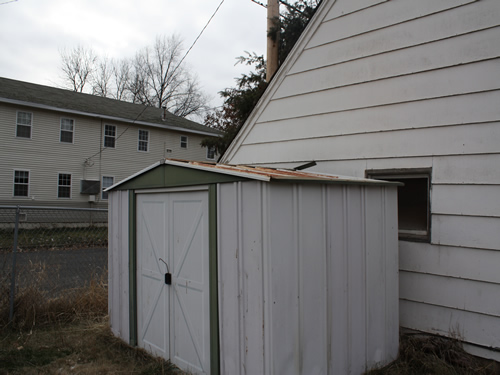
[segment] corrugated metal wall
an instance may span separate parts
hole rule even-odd
[[[219,185],[218,207],[219,271],[219,307],[221,374],[336,374],[345,373],[360,374],[373,365],[386,362],[396,357],[398,345],[398,280],[396,187],[367,187],[351,185],[299,185],[252,182]]]

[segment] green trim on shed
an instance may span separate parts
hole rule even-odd
[[[210,338],[211,374],[216,375],[220,374],[220,358],[219,335],[218,288],[218,278],[217,239],[217,185],[212,183],[209,187],[208,197],[209,199],[209,262],[210,314]]]
[[[129,316],[130,344],[132,346],[137,346],[138,341],[137,338],[137,287],[136,248],[136,198],[134,190],[130,190],[129,193]]]
[[[230,182],[243,181],[248,180],[247,178],[229,175],[220,173],[181,167],[165,164],[161,164],[156,167],[143,173],[138,175],[130,180],[116,187],[117,190],[127,190],[148,189],[178,187],[205,185]]]
[[[214,183],[209,185],[208,193],[209,215],[209,283],[210,292],[209,296],[210,300],[210,360],[211,374],[216,375],[220,374],[220,354],[219,331],[218,291],[217,226],[217,184]],[[137,206],[136,191],[129,188],[129,291],[129,320],[130,338],[129,342],[131,346],[138,346],[137,327],[137,246],[136,240],[137,216]],[[151,179],[156,179],[165,172],[160,168],[152,173],[146,172],[146,179],[143,181],[129,181],[135,186],[144,186],[145,183],[151,183]],[[194,171],[196,175],[198,173],[214,175],[207,177],[221,176],[210,172],[198,171]],[[160,188],[171,187],[171,185],[165,186],[158,183],[155,187]],[[221,175],[224,177],[231,177],[232,182],[234,177]],[[179,176],[184,179],[187,176]],[[240,177],[236,180],[242,180]],[[196,185],[191,183],[190,186]],[[170,173],[173,171],[166,171]]]

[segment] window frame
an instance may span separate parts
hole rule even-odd
[[[63,172],[58,172],[57,179],[57,198],[60,199],[71,199],[72,197],[72,186],[73,180],[72,175],[71,173]],[[69,176],[69,185],[62,185],[60,184],[61,180],[61,175],[65,175]],[[64,196],[61,196],[60,192],[61,192],[60,188],[68,188],[69,186],[69,195],[68,197]]]
[[[183,149],[187,149],[188,147],[188,136],[182,135],[180,137],[180,148]],[[184,147],[183,145],[184,143]]]
[[[27,139],[32,139],[33,129],[33,112],[23,111],[18,110],[17,112],[16,110],[16,138]],[[28,125],[19,123],[19,115],[22,113],[31,115],[30,116],[30,124]],[[27,127],[29,127],[29,137],[27,137],[19,135],[19,134],[18,130],[20,126]]]
[[[117,127],[116,125],[106,124],[104,125],[103,140],[103,147],[106,148],[115,149],[116,147],[116,143],[117,135],[116,137],[117,131]],[[106,131],[108,127],[112,127],[114,130],[113,135],[108,135],[106,132]],[[106,145],[106,141],[107,139],[111,139],[113,140],[113,144],[112,146],[108,146]]]
[[[75,123],[74,119],[66,117],[61,117],[60,120],[60,133],[59,142],[61,143],[70,144],[74,144],[74,137]],[[71,130],[63,129],[63,122],[64,120],[68,120],[71,121]],[[62,139],[63,133],[70,133],[71,135],[71,142],[65,141]]]
[[[31,173],[30,170],[22,169],[14,169],[13,172],[13,184],[12,197],[15,198],[21,198],[28,199],[30,196],[30,177]],[[16,172],[24,172],[28,173],[28,182],[26,183],[16,183]],[[16,195],[16,185],[27,185],[27,195]]]
[[[140,152],[149,152],[149,144],[150,134],[149,130],[139,129],[138,130],[138,143],[137,150]],[[147,136],[147,140],[141,139],[141,132],[145,133]],[[145,150],[141,150],[141,144],[144,145],[145,143]]]
[[[373,169],[365,171],[365,176],[368,178],[383,180],[403,182],[413,179],[427,179],[426,202],[426,229],[400,229],[400,223],[401,217],[406,216],[400,214],[400,203],[403,204],[400,200],[401,196],[399,188],[404,188],[404,186],[398,187],[398,232],[399,240],[418,242],[431,242],[431,230],[432,214],[431,205],[432,183],[432,168],[406,168],[402,169]]]
[[[213,146],[209,146],[207,147],[206,158],[208,160],[215,160],[216,158],[216,148]],[[209,157],[209,153],[212,152],[213,152],[213,157]]]
[[[105,176],[103,175],[101,179],[101,184],[102,188],[101,191],[101,200],[108,200],[109,198],[108,193],[103,191],[114,184],[115,177],[113,176]],[[105,178],[111,178],[112,180],[112,181],[111,185],[107,186],[105,186],[104,181]]]

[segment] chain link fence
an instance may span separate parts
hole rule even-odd
[[[49,299],[71,294],[97,280],[107,283],[107,248],[108,244],[107,229],[108,218],[106,209],[89,209],[17,206],[0,206],[0,297],[1,315],[8,312],[10,321],[13,315],[15,298],[30,288],[36,288],[39,296]]]

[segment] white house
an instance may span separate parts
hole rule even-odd
[[[500,360],[500,47],[500,0],[324,0],[288,58],[275,76],[261,100],[221,160],[225,163],[291,168],[314,160],[317,164],[311,171],[402,181],[406,184],[399,192],[399,257],[400,323],[402,327],[464,339],[467,351]]]
[[[218,131],[192,121],[175,116],[161,109],[80,93],[0,77],[0,205],[31,205],[87,207],[107,207],[107,194],[101,190],[167,156],[177,158],[205,161],[215,159],[215,154],[199,145],[203,138],[219,135]]]

